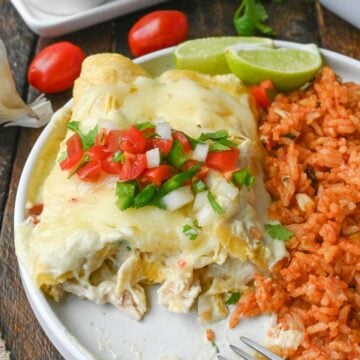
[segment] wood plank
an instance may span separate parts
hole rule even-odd
[[[312,42],[317,43],[319,42],[319,35],[316,22],[316,9],[314,4],[310,4],[302,0],[291,0],[291,6],[289,2],[283,2],[279,4],[274,1],[264,3],[268,12],[269,18],[267,23],[273,28],[277,39],[285,40],[303,43],[308,43]]]
[[[316,5],[317,11],[317,19],[320,35],[321,46],[328,49],[350,56],[357,59],[360,59],[360,30],[351,25],[319,4]]]
[[[0,297],[0,328],[5,338],[8,347],[14,359],[47,359],[56,360],[62,358],[46,336],[37,321],[30,307],[22,287],[19,275],[13,240],[13,211],[17,186],[23,166],[29,153],[41,130],[40,129],[20,129],[19,142],[11,180],[10,191],[5,210],[1,238],[2,245],[0,249],[0,294],[6,294],[6,297]],[[107,51],[111,50],[113,31],[112,23],[108,22],[72,34],[62,38],[54,39],[48,39],[40,38],[36,47],[36,52],[53,42],[61,40],[71,41],[82,47],[87,54]],[[52,102],[54,109],[58,108],[71,98],[71,90],[58,94],[54,94],[48,97]],[[30,89],[28,97],[33,100],[38,94],[34,89]],[[26,69],[26,60],[23,75],[18,80],[25,79]],[[26,58],[31,58],[29,53]],[[2,137],[0,132],[0,142]]]

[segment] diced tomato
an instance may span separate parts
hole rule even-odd
[[[252,86],[250,89],[251,94],[253,95],[256,101],[256,102],[261,108],[266,109],[270,104],[272,99],[270,98],[270,94],[275,92],[274,86],[270,80],[264,80],[260,85],[256,86]]]
[[[230,149],[232,150],[219,151],[209,152],[207,156],[206,163],[207,166],[214,169],[221,171],[229,171],[234,170],[237,166],[238,158],[240,153],[239,149],[235,148]]]
[[[39,203],[38,204],[34,204],[29,210],[28,208],[28,211],[30,215],[34,215],[37,216],[41,214],[43,210],[43,204]]]
[[[141,130],[141,131],[145,137],[149,137],[153,136],[154,133],[155,135],[155,128],[153,127],[149,127],[151,128],[147,128],[143,130]]]
[[[122,163],[119,161],[120,162],[116,162],[112,161],[112,159],[113,155],[109,155],[106,159],[102,161],[102,170],[105,172],[109,174],[120,174],[122,169]]]
[[[97,145],[101,145],[101,146],[105,145],[106,135],[107,131],[105,130],[107,129],[101,128],[99,131],[98,135],[96,136],[95,143]]]
[[[159,148],[160,151],[162,155],[166,156],[171,150],[173,142],[172,140],[161,139],[159,138],[154,138],[153,141],[153,147],[155,148]]]
[[[146,139],[143,133],[136,128],[135,126],[132,126],[127,129],[123,131],[119,147],[122,151],[134,154],[140,154],[144,153],[146,146]]]
[[[172,167],[169,165],[160,165],[160,166],[146,170],[146,171],[143,176],[144,182],[148,183],[152,183],[157,186],[159,186],[166,180],[172,177],[173,173],[172,171]]]
[[[66,142],[67,150],[67,154],[68,154],[67,158],[60,162],[60,168],[63,170],[68,170],[75,166],[81,159],[83,155],[83,150],[82,143],[80,138],[78,134],[73,134]]]
[[[126,157],[125,162],[122,167],[122,169],[120,175],[120,179],[124,181],[131,180],[133,180],[139,177],[143,172],[146,168],[147,163],[146,160],[146,155],[144,154],[132,155],[134,154],[127,154]]]
[[[204,180],[209,170],[209,169],[205,164],[201,166],[200,170],[192,179],[195,181],[200,180]],[[187,170],[191,168],[191,167],[200,163],[199,161],[194,160],[190,159],[184,164],[183,169],[183,170]]]
[[[93,145],[93,146],[89,148],[86,152],[86,154],[90,156],[91,160],[95,160],[100,162],[106,158],[108,154],[104,151],[104,147],[99,145]]]
[[[100,162],[95,160],[91,160],[79,169],[77,172],[78,175],[82,181],[93,182],[97,181],[99,179],[101,172],[101,166]]]
[[[188,152],[192,150],[192,146],[185,134],[181,132],[177,131],[173,134],[173,136],[174,140],[178,140],[182,145],[183,149],[184,152]]]
[[[119,148],[120,141],[123,133],[123,131],[119,130],[112,130],[106,135],[104,147],[106,152],[115,152],[120,149]]]

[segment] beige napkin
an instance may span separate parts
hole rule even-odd
[[[5,124],[5,126],[12,126],[35,127],[35,128],[43,126],[49,121],[53,112],[50,102],[41,94],[32,104],[26,105],[17,92],[13,77],[12,76],[8,60],[5,45],[0,38],[0,84],[1,82],[0,91],[0,124]]]
[[[2,338],[1,337],[1,332],[0,335],[0,360],[10,360],[10,352],[6,351],[5,344]]]

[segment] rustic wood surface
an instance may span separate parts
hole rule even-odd
[[[21,284],[13,243],[13,210],[18,181],[27,156],[39,134],[39,130],[0,128],[0,206],[1,219],[0,258],[0,330],[4,337],[13,359],[25,360],[62,359],[41,328],[31,310]],[[18,90],[25,100],[33,99],[36,93],[33,89],[29,89],[26,80],[26,73],[29,62],[35,53],[50,43],[60,40],[69,40],[81,46],[87,54],[109,51],[114,51],[130,55],[127,43],[127,34],[132,24],[142,15],[151,10],[158,9],[180,9],[188,14],[191,26],[190,34],[191,38],[213,35],[235,35],[232,23],[232,16],[239,1],[223,0],[186,0],[170,1],[156,7],[117,18],[111,21],[59,38],[51,39],[39,38],[29,30],[8,0],[0,0],[0,36],[7,46],[9,58]],[[360,31],[323,8],[318,4],[310,4],[300,0],[289,0],[281,5],[269,1],[265,3],[270,16],[269,23],[276,32],[276,38],[301,42],[314,42],[323,47],[360,59]],[[63,105],[71,96],[70,91],[61,94],[49,96],[55,109]]]

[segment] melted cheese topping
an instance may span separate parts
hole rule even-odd
[[[76,175],[68,179],[68,173],[60,170],[59,164],[55,164],[41,186],[38,197],[45,206],[39,223],[35,225],[28,221],[16,230],[16,250],[19,257],[26,265],[38,286],[64,283],[65,290],[101,303],[109,301],[119,307],[136,303],[138,307],[127,312],[139,319],[146,309],[143,292],[137,282],[164,283],[159,290],[160,302],[174,311],[187,312],[200,291],[198,280],[193,277],[193,270],[202,268],[210,264],[223,264],[229,256],[241,262],[249,259],[262,268],[286,253],[282,242],[265,250],[262,241],[251,237],[251,227],[255,226],[262,229],[269,199],[266,195],[263,202],[256,200],[254,190],[243,189],[239,191],[214,172],[210,172],[207,181],[218,202],[226,210],[222,217],[214,213],[213,221],[203,227],[196,241],[190,241],[180,230],[186,224],[190,224],[204,209],[200,203],[199,210],[191,204],[172,212],[150,207],[120,211],[115,204],[115,191],[116,177],[104,176],[96,183],[81,182]],[[108,119],[121,129],[133,123],[163,118],[174,127],[196,138],[202,132],[226,129],[241,141],[241,165],[247,165],[258,175],[255,188],[266,194],[258,162],[262,154],[258,144],[255,119],[250,107],[247,91],[233,75],[211,78],[199,75],[179,77],[179,73],[170,71],[157,79],[138,77],[132,84],[100,85],[92,87],[79,100],[72,118],[81,122],[81,129],[85,132],[104,119]],[[88,283],[92,272],[101,268],[104,260],[111,258],[116,269],[111,273],[112,278],[96,289],[88,286],[85,291],[81,286]],[[125,240],[132,251],[120,261],[117,252],[123,252],[117,244]],[[224,292],[232,290],[235,283],[229,279],[220,287]],[[121,301],[115,301],[109,291],[122,294]],[[217,293],[212,293],[215,302],[220,302]],[[136,256],[136,261],[129,262],[129,255]],[[179,260],[186,264],[184,270],[178,264]],[[234,278],[240,275],[234,272]]]

